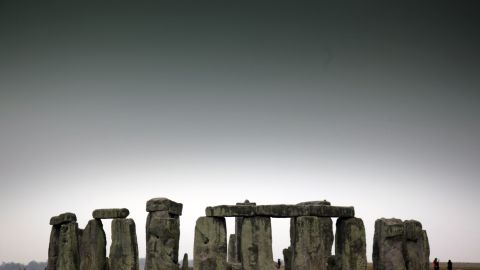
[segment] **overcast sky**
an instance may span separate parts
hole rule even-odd
[[[180,2],[175,5],[149,2],[129,3],[113,1],[108,4],[12,1],[15,5],[1,1],[0,10],[0,261],[46,261],[50,229],[49,218],[65,211],[76,212],[80,227],[84,228],[95,208],[127,207],[136,223],[140,256],[145,257],[145,202],[152,197],[166,197],[184,204],[181,226],[180,252],[192,256],[194,224],[207,206],[234,203],[247,199],[262,204],[287,203],[327,199],[334,205],[353,206],[366,225],[368,258],[370,262],[375,219],[385,217],[420,220],[428,232],[432,259],[479,262],[480,222],[479,210],[480,142],[480,26],[477,11],[466,3],[416,3],[394,6],[390,3],[318,4],[311,2]],[[272,222],[274,258],[280,258],[282,249],[289,245],[289,220],[277,219]],[[233,219],[228,219],[229,233],[233,233]],[[105,221],[105,229],[110,235],[110,221]]]

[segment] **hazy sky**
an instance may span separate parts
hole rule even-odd
[[[67,211],[75,212],[83,229],[95,208],[127,207],[136,223],[140,256],[145,256],[145,202],[152,197],[167,197],[184,204],[181,226],[180,252],[192,256],[194,224],[207,206],[234,203],[248,199],[261,204],[288,203],[327,199],[335,205],[353,205],[366,226],[368,258],[370,262],[375,219],[385,217],[420,220],[429,235],[432,259],[480,262],[479,242],[480,110],[480,20],[476,9],[467,2],[441,2],[403,3],[402,7],[387,3],[332,3],[260,1],[152,3],[131,3],[112,1],[105,3],[62,1],[43,2],[1,1],[0,9],[0,261],[46,261],[50,228],[49,217]],[[276,259],[289,243],[289,220],[274,219],[273,224],[273,251]],[[233,232],[233,219],[228,219],[229,233]],[[105,221],[105,229],[110,234],[110,221]]]

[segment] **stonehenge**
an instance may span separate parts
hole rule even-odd
[[[145,270],[164,270],[179,269],[179,263],[178,259],[180,232],[180,221],[179,217],[182,213],[183,204],[177,203],[166,198],[155,198],[148,201],[146,205],[146,210],[148,213],[146,225],[146,253]]]
[[[284,270],[366,270],[367,266],[365,226],[362,219],[355,217],[355,209],[350,206],[333,206],[327,201],[312,201],[291,205],[284,204],[260,205],[247,200],[233,205],[209,206],[205,208],[205,216],[198,217],[194,231],[193,252],[193,270],[276,270],[272,249],[272,218],[290,218],[290,245],[283,250]],[[50,218],[51,231],[48,252],[47,270],[139,270],[139,255],[135,221],[127,216],[131,213],[125,208],[95,209],[84,230],[79,228],[76,215],[68,212]],[[381,218],[376,220],[372,256],[374,270],[429,270],[430,247],[427,233],[419,221]],[[180,219],[184,205],[169,199],[160,197],[148,200],[146,204],[147,217],[146,222],[146,247],[145,270],[177,270],[192,269],[189,265],[188,254],[184,254],[181,265],[179,261]],[[107,256],[107,240],[101,219],[111,219],[111,245]],[[227,234],[226,218],[235,217],[235,233]],[[336,218],[335,231],[334,235],[332,218]]]
[[[274,269],[272,249],[272,242],[271,221],[269,217],[244,217],[242,221],[241,236],[242,234],[240,256],[242,269],[247,270],[263,270]]]
[[[52,227],[49,246],[47,268],[49,270],[78,270],[80,261],[79,250],[80,245],[79,238],[81,232],[78,227],[76,216],[75,214],[67,212],[51,218],[50,223]]]
[[[88,223],[84,230],[81,240],[80,259],[80,270],[104,270],[108,269],[108,262],[106,256],[106,237],[101,220],[97,219],[91,219]]]
[[[292,251],[291,258],[292,269],[312,269],[325,270],[327,269],[328,259],[331,255],[334,238],[331,218],[307,216],[291,218],[290,235]]]
[[[139,270],[138,255],[138,248],[135,224],[132,219],[125,219],[129,214],[128,208],[120,208],[118,209],[98,209],[93,211],[92,215],[93,219],[90,220],[84,230],[78,228],[76,215],[72,213],[65,213],[52,217],[50,221],[52,228],[49,245],[47,270]],[[112,241],[110,249],[110,259],[106,257],[106,237],[101,219],[112,219]]]
[[[185,252],[182,262],[181,270],[187,270],[189,269],[189,265],[188,254],[186,253]]]
[[[227,268],[227,252],[226,229],[226,223],[224,218],[214,217],[199,217],[196,222],[194,240],[194,248],[193,252],[194,260],[194,269],[204,270],[225,269]]]
[[[93,211],[92,215],[94,219],[107,219],[126,218],[129,214],[129,210],[125,208],[121,208],[117,209],[98,209]]]
[[[335,244],[335,269],[342,270],[363,270],[367,269],[366,246],[365,226],[362,220],[358,218],[339,218],[336,223]]]
[[[137,241],[136,232],[136,228],[133,219],[114,219],[112,222],[112,242],[110,248],[110,255],[109,259],[110,263],[110,270],[139,270],[138,246]]]
[[[236,244],[236,234],[230,234],[228,242],[227,259],[227,261],[233,263],[237,262],[236,251],[237,253]]]
[[[375,270],[429,270],[429,256],[430,251],[427,234],[422,228],[422,224],[418,221],[412,220],[403,221],[399,219],[388,219],[383,218],[376,220],[373,247],[373,265]]]

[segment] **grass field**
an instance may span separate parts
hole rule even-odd
[[[480,270],[480,263],[454,263],[453,265],[453,269],[456,270]],[[446,263],[441,263],[440,266],[440,270],[447,270],[447,266]],[[370,263],[369,262],[367,269],[368,270],[373,270],[373,265]],[[282,266],[280,270],[284,270],[284,268]],[[433,270],[433,267],[429,268]]]
[[[480,263],[453,263],[453,269],[456,270],[480,270]],[[440,269],[443,270],[447,270],[447,266],[446,263],[441,263],[440,265]],[[370,263],[369,262],[367,270],[372,270],[373,268],[372,264]],[[431,269],[433,270],[433,268],[429,268]]]

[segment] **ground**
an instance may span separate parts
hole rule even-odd
[[[453,268],[455,270],[480,270],[480,263],[455,263],[454,261]],[[446,263],[441,263],[440,265],[440,269],[442,270],[446,270],[447,268],[447,267]],[[371,270],[373,269],[372,264],[369,264],[367,270]],[[433,269],[432,267],[431,269]]]

